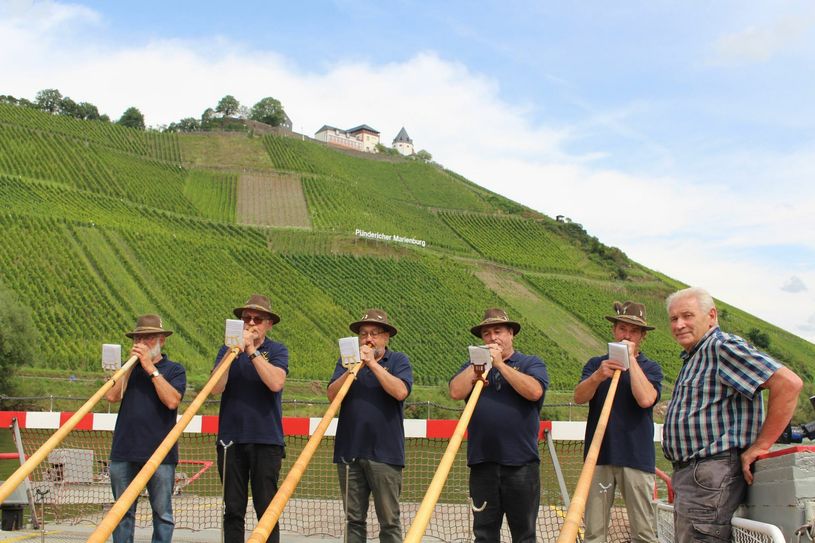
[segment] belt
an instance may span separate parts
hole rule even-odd
[[[700,462],[704,462],[710,460],[718,460],[730,458],[735,458],[737,459],[744,449],[736,448],[732,448],[725,451],[712,455],[704,457],[695,457],[688,460],[680,461],[672,461],[673,470],[676,471],[686,468]]]

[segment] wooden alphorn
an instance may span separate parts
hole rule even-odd
[[[247,543],[265,543],[278,521],[286,504],[293,494],[326,431],[362,366],[361,362],[357,363],[349,371],[350,375],[342,385],[334,399],[329,406],[317,427],[288,473],[248,540]]]
[[[556,543],[575,543],[585,509],[587,498],[612,406],[621,372],[620,370],[615,370],[599,418],[595,432],[576,486],[574,494],[571,499],[564,522]]]
[[[475,383],[458,423],[450,440],[440,463],[421,503],[413,522],[406,535],[403,543],[416,543],[420,542],[425,532],[433,511],[442,491],[470,420],[485,383],[483,376],[484,366],[474,366],[478,379]]]
[[[87,542],[101,543],[105,542],[142,491],[171,449],[180,437],[183,431],[211,392],[215,385],[228,370],[240,351],[239,347],[232,347],[223,358],[205,385],[175,425],[160,444],[124,492],[111,508],[88,539]]]
[[[137,363],[138,357],[134,355],[118,370],[114,374],[109,380],[105,382],[95,394],[90,398],[35,452],[0,486],[0,503],[6,500],[17,487],[47,456],[53,449],[57,447],[81,420],[128,371]]]

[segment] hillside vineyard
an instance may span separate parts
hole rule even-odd
[[[246,133],[164,133],[139,131],[97,121],[81,121],[16,106],[0,105],[0,221],[3,231],[0,254],[0,283],[29,308],[43,340],[34,364],[37,368],[98,372],[102,343],[120,343],[135,315],[158,312],[176,333],[168,347],[174,360],[182,361],[193,379],[208,375],[231,309],[253,292],[267,293],[282,319],[271,334],[290,348],[290,378],[328,380],[337,356],[337,338],[348,335],[347,326],[364,307],[383,307],[400,331],[391,346],[410,355],[418,384],[444,384],[467,356],[469,329],[487,307],[504,307],[524,326],[516,347],[546,360],[554,390],[572,390],[587,357],[603,351],[609,326],[602,318],[614,300],[634,299],[645,303],[655,329],[644,343],[644,353],[662,364],[669,384],[681,365],[664,310],[664,296],[684,285],[639,265],[587,235],[578,224],[554,220],[493,193],[437,165],[398,157],[386,159],[343,152],[306,138]],[[722,303],[723,328],[743,336],[753,327],[769,334],[772,353],[806,379],[815,356],[814,345]],[[359,232],[379,233],[392,239],[370,239]]]

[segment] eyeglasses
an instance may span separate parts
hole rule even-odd
[[[243,315],[242,320],[245,324],[253,324],[255,323],[260,324],[264,321],[269,319],[268,318],[261,316],[244,316]]]
[[[133,336],[134,343],[137,343],[141,341],[146,342],[150,342],[162,336],[161,334],[155,333],[149,334],[137,334]]]
[[[367,338],[365,337],[375,338],[379,336],[384,333],[386,332],[382,330],[374,332],[374,331],[363,332],[359,332],[358,334],[359,338]]]

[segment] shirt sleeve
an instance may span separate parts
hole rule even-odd
[[[348,370],[341,364],[341,357],[338,357],[333,374],[329,382],[329,385],[335,381],[344,374]]]
[[[658,403],[661,398],[661,391],[663,378],[664,378],[661,366],[653,361],[649,360],[649,361],[644,372],[648,380],[654,387],[657,393],[657,396],[654,402],[654,404]]]
[[[719,344],[718,355],[719,365],[718,370],[719,378],[727,385],[733,388],[740,394],[746,397],[753,397],[758,389],[781,367],[779,363],[767,355],[755,349],[742,339],[734,336],[730,336]]]
[[[217,366],[228,349],[226,345],[222,345],[218,352],[218,353],[215,358],[213,366],[213,369]]]
[[[549,379],[547,369],[545,363],[539,358],[535,356],[531,356],[526,367],[523,371],[534,378],[539,381],[543,388],[544,392],[549,389]]]
[[[169,383],[174,388],[181,394],[182,400],[186,389],[186,369],[180,364],[177,363],[172,366],[168,376],[164,377]]]
[[[287,374],[289,373],[288,364],[289,355],[287,347],[279,343],[275,343],[269,350],[269,362],[276,367],[283,369]]]
[[[467,361],[460,367],[452,377],[448,380],[448,384],[458,375],[462,372],[469,366],[470,366],[470,362],[468,361]]]
[[[597,369],[604,358],[605,357],[595,357],[591,359],[584,365],[581,376],[580,381],[581,382],[585,380],[591,376]]]
[[[411,393],[413,381],[413,374],[409,359],[404,353],[398,353],[400,355],[395,364],[393,374],[404,382],[407,386],[408,394]]]

